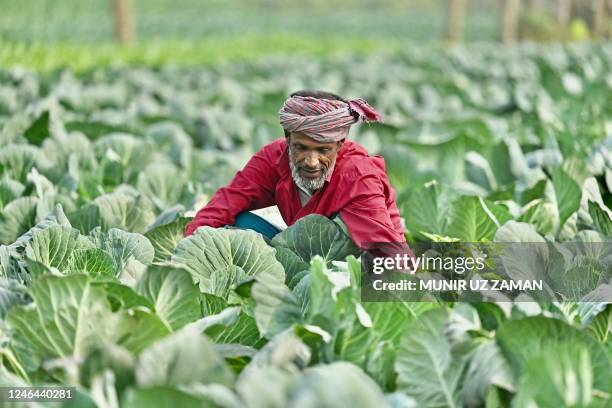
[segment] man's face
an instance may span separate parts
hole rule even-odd
[[[291,133],[288,139],[289,149],[289,156],[292,173],[295,182],[308,190],[313,191],[322,187],[335,162],[336,156],[343,142],[320,143],[298,132]]]

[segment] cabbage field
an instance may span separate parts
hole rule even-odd
[[[588,244],[611,241],[612,227],[612,45],[596,45],[453,48],[443,52],[416,48],[401,53],[308,58],[270,57],[255,63],[227,63],[205,68],[166,66],[159,68],[109,66],[85,72],[61,71],[37,74],[18,67],[0,70],[0,386],[67,385],[76,387],[73,399],[63,406],[94,407],[485,407],[608,407],[612,405],[612,305],[590,292],[579,301],[549,302],[362,302],[360,296],[361,256],[339,223],[314,215],[305,217],[267,243],[253,231],[202,227],[187,239],[182,232],[190,218],[260,147],[283,134],[276,115],[287,94],[298,89],[325,89],[350,97],[363,97],[384,116],[384,124],[354,126],[350,137],[384,158],[410,242],[572,242],[585,245],[583,252],[565,254],[563,269],[608,286],[612,284],[612,253],[588,251]],[[7,406],[59,406],[24,402]]]

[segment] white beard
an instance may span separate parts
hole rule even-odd
[[[333,165],[327,168],[319,178],[313,179],[309,179],[301,177],[297,168],[291,159],[292,156],[291,151],[291,147],[289,147],[289,163],[293,180],[297,186],[307,191],[312,195],[315,191],[321,188],[324,184],[328,176],[333,170]]]

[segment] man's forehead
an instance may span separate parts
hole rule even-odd
[[[335,146],[337,142],[330,142],[324,143],[317,141],[310,137],[300,132],[291,132],[290,137],[291,143],[299,143],[303,144],[307,146],[317,147],[328,146]]]

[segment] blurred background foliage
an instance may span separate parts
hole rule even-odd
[[[249,60],[271,54],[301,54],[320,55],[405,49],[410,46],[424,44],[435,48],[451,42],[575,41],[610,38],[611,28],[612,0],[353,0],[337,1],[309,0],[80,0],[0,0],[0,62],[2,66],[20,64],[39,70],[47,70],[67,65],[78,70],[119,62],[134,64],[158,65],[170,62],[181,64],[208,64],[223,60]],[[124,44],[117,48],[116,40]]]
[[[209,35],[219,36],[265,35],[287,33],[309,36],[314,35],[329,35],[367,37],[392,38],[417,41],[432,40],[444,36],[446,0],[372,1],[364,0],[330,1],[307,0],[303,1],[289,0],[284,1],[272,0],[131,0],[135,24],[135,37],[142,40],[163,39],[204,39]],[[23,0],[19,1],[1,0],[2,14],[0,18],[0,31],[5,39],[65,41],[82,43],[112,40],[114,35],[113,16],[114,0]],[[495,1],[478,0],[469,5],[469,40],[490,40],[495,38],[497,29],[494,14],[498,8]]]

